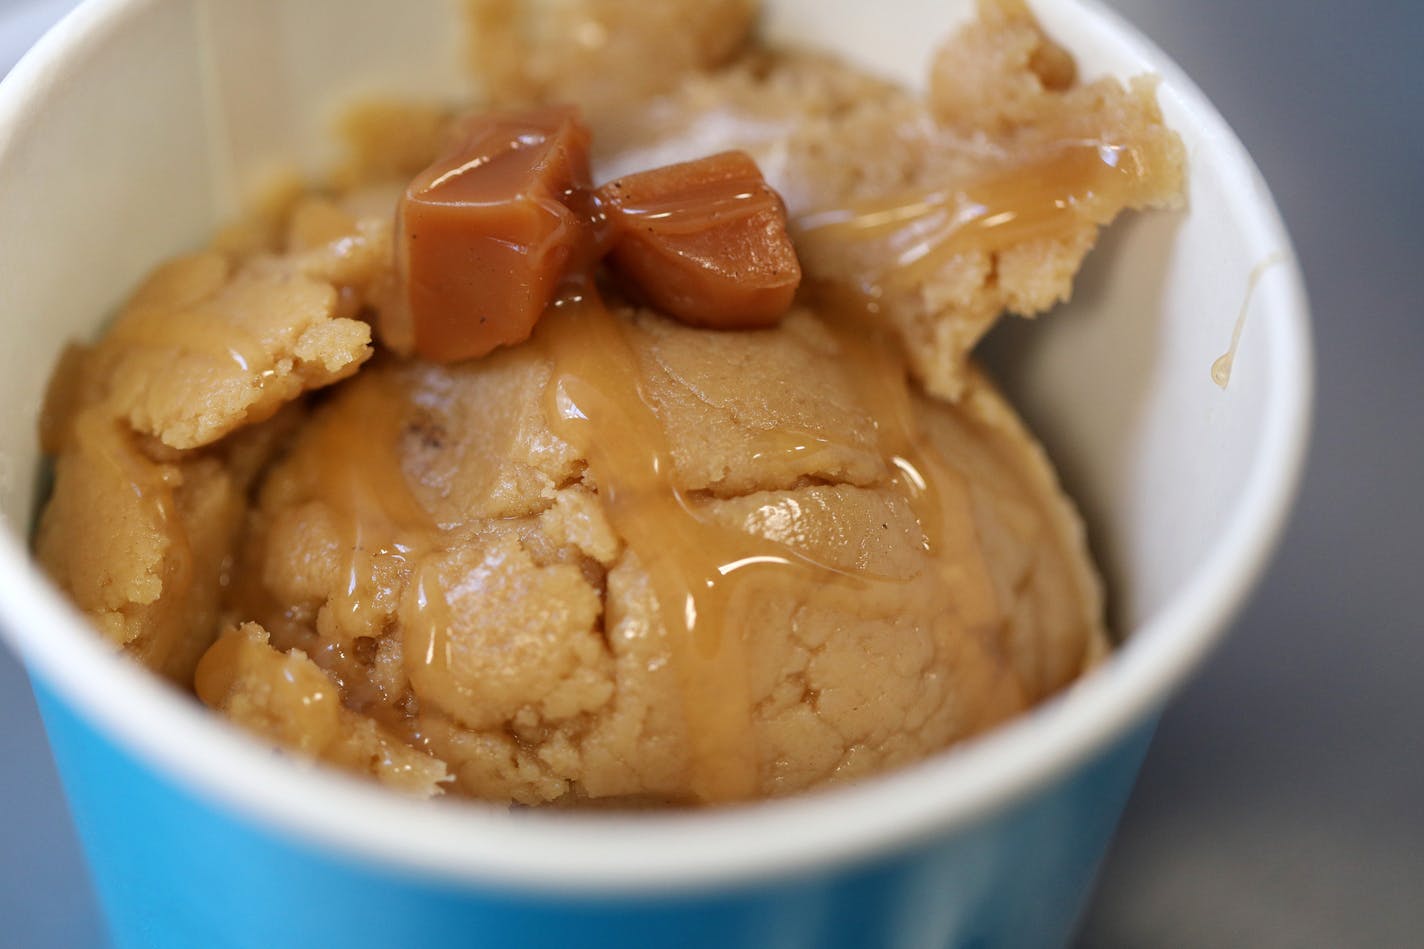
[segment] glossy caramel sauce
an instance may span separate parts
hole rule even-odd
[[[86,445],[94,462],[112,469],[121,480],[127,480],[134,495],[142,499],[146,508],[143,515],[152,520],[156,527],[171,539],[163,560],[162,588],[184,591],[188,590],[195,570],[194,552],[177,493],[184,479],[181,470],[175,466],[151,464],[140,451],[131,435],[96,414],[84,413],[77,422],[78,438]],[[149,655],[163,657],[175,652],[186,629],[182,624],[155,624],[156,637],[146,646]]]
[[[348,397],[356,400],[349,417],[359,420],[359,432],[326,418],[317,420],[318,432],[308,445],[311,469],[316,475],[315,493],[337,513],[337,523],[347,533],[342,542],[350,554],[344,566],[344,586],[331,606],[349,636],[369,634],[362,618],[373,605],[372,600],[393,597],[395,592],[377,582],[383,560],[400,564],[439,545],[440,528],[412,493],[402,465],[400,447],[409,407],[389,374],[379,374],[352,388]]]
[[[420,558],[440,550],[445,542],[444,531],[416,498],[404,470],[402,443],[409,423],[410,405],[398,380],[389,370],[364,371],[340,394],[348,412],[315,411],[283,465],[297,473],[290,484],[330,512],[321,524],[333,531],[342,562],[335,593],[325,601],[326,619],[318,636],[308,627],[314,618],[292,612],[292,607],[269,589],[259,559],[267,537],[249,536],[247,556],[232,573],[225,597],[226,607],[240,619],[258,619],[282,646],[303,648],[341,687],[346,705],[371,716],[417,745],[420,740],[412,725],[390,711],[395,698],[343,680],[338,669],[358,646],[356,639],[381,635],[371,617],[392,616],[399,618],[408,647],[425,655],[435,621],[419,609],[406,609],[406,577]],[[213,663],[207,663],[210,677],[219,675]]]
[[[794,224],[797,241],[820,247],[830,243],[876,243],[884,246],[889,263],[880,272],[864,276],[858,289],[867,294],[916,282],[943,266],[950,257],[970,250],[997,252],[1029,241],[1061,238],[1085,224],[1102,224],[1142,186],[1150,171],[1134,146],[1101,141],[1062,141],[1047,150],[1047,154],[959,187],[910,191],[804,214]]]
[[[804,597],[812,588],[820,602],[853,613],[869,604],[885,615],[907,599],[938,604],[935,612],[979,632],[979,655],[963,659],[970,680],[1003,688],[1009,673],[992,637],[1001,612],[974,533],[972,503],[964,477],[939,457],[919,426],[905,366],[891,340],[867,328],[863,317],[847,311],[827,319],[860,400],[876,423],[887,488],[907,498],[921,526],[928,569],[910,578],[881,576],[820,560],[813,553],[715,521],[678,486],[669,438],[640,381],[646,378],[633,325],[586,289],[568,294],[544,316],[530,342],[551,364],[542,408],[551,430],[581,453],[611,524],[648,575],[678,680],[688,743],[688,795],[702,804],[747,800],[759,795],[759,758],[753,730],[746,637],[759,634],[750,620],[762,600]],[[453,614],[432,559],[453,541],[414,495],[403,462],[402,440],[412,410],[395,373],[377,370],[351,384],[342,413],[318,413],[291,463],[299,465],[310,492],[332,511],[344,553],[343,586],[328,606],[346,644],[368,634],[371,613],[393,613],[399,625],[405,667],[419,693],[477,698],[478,683],[462,682],[451,656]],[[795,456],[821,448],[824,438],[784,431],[766,435],[757,452]],[[378,718],[419,745],[415,724],[379,714]]]
[[[750,717],[746,637],[757,633],[747,620],[758,597],[774,596],[788,582],[804,587],[807,573],[813,574],[818,595],[827,601],[888,595],[933,597],[971,626],[991,626],[1001,615],[994,591],[979,554],[967,484],[930,446],[915,419],[905,366],[890,343],[849,317],[831,323],[861,398],[876,422],[891,484],[909,498],[925,535],[925,548],[936,568],[911,582],[846,571],[795,548],[714,522],[676,485],[671,447],[661,422],[641,388],[639,358],[627,337],[627,324],[604,307],[592,292],[561,304],[544,319],[534,338],[553,364],[544,410],[555,432],[584,454],[608,516],[650,577],[679,679],[689,740],[689,786],[694,797],[706,804],[748,799],[758,792],[758,760]],[[816,448],[814,439],[786,432],[767,442],[765,453],[797,454]]]
[[[1214,361],[1210,370],[1212,381],[1222,389],[1226,389],[1229,384],[1239,344],[1251,303],[1260,280],[1270,268],[1285,261],[1285,254],[1276,251],[1258,262],[1249,274],[1243,300],[1234,323],[1228,350]]]
[[[228,319],[199,305],[185,311],[181,320],[174,319],[172,312],[163,307],[139,308],[127,312],[111,333],[110,339],[123,345],[172,350],[207,358],[219,365],[243,372],[270,373],[273,367],[273,359],[256,337]]]
[[[205,703],[214,708],[221,708],[239,676],[252,666],[254,660],[276,664],[281,673],[266,679],[269,688],[278,694],[273,705],[295,713],[283,726],[287,734],[299,737],[300,744],[313,753],[329,746],[339,738],[339,718],[340,696],[332,682],[313,667],[292,662],[288,656],[278,657],[257,647],[242,635],[222,635],[204,655],[195,672],[194,690]]]
[[[551,360],[553,371],[545,397],[545,414],[554,432],[585,455],[609,519],[648,573],[680,681],[689,742],[689,785],[694,796],[706,801],[740,800],[753,796],[757,788],[757,762],[751,730],[743,629],[728,615],[730,586],[725,580],[748,567],[791,564],[784,550],[768,551],[752,537],[712,524],[697,516],[672,481],[672,453],[660,422],[640,390],[637,358],[618,321],[589,290],[547,314],[535,338]]]
[[[864,406],[876,421],[879,451],[893,471],[892,483],[907,497],[925,536],[924,543],[948,595],[946,604],[971,628],[996,623],[1002,612],[975,535],[973,511],[967,478],[945,461],[927,438],[915,412],[907,366],[895,340],[858,301],[840,299],[839,305],[826,305],[824,312],[839,343],[840,356]],[[822,288],[824,298],[839,299],[830,288]]]

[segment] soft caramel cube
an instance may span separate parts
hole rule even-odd
[[[772,325],[788,310],[801,278],[800,265],[786,230],[785,208],[778,194],[766,184],[754,160],[744,152],[734,151],[626,176],[601,187],[597,193],[609,224],[612,246],[609,262],[651,305],[687,324],[711,328],[747,328]]]
[[[397,351],[443,364],[484,355],[496,347],[524,341],[555,294],[572,257],[588,238],[587,229],[566,203],[570,194],[589,187],[588,152],[589,134],[572,107],[549,107],[518,112],[477,114],[459,126],[449,151],[414,179],[403,194],[398,211],[397,263],[399,276],[396,299],[382,312],[380,330],[383,341]]]

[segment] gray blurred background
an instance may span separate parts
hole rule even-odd
[[[1118,0],[1113,4],[1176,59],[1220,108],[1262,167],[1294,236],[1312,297],[1319,364],[1317,424],[1299,507],[1273,568],[1228,641],[1165,716],[1085,922],[1081,947],[1410,947],[1424,945],[1424,520],[1424,117],[1424,4],[1406,0]],[[13,658],[0,650],[0,946],[101,946],[102,929],[26,681]],[[0,0],[0,73],[4,72],[73,0]]]

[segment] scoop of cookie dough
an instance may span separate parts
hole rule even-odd
[[[277,650],[299,650],[339,685],[347,707],[444,763],[460,793],[522,803],[685,802],[702,799],[690,758],[699,710],[689,705],[669,624],[649,566],[677,545],[631,546],[597,492],[611,488],[589,457],[551,430],[545,407],[562,364],[539,331],[528,345],[454,367],[388,363],[371,366],[319,408],[265,479],[238,563],[231,612],[260,622]],[[1069,683],[1105,650],[1097,591],[1074,516],[1042,457],[1004,402],[975,374],[962,404],[952,407],[910,394],[916,430],[940,471],[929,524],[913,484],[880,449],[881,430],[899,423],[868,409],[844,337],[811,311],[794,312],[778,330],[710,334],[625,308],[613,315],[631,351],[637,384],[669,437],[673,484],[696,518],[819,565],[745,581],[725,630],[745,657],[745,693],[757,795],[783,794],[909,762],[988,727]],[[247,725],[264,721],[251,708],[279,698],[282,664],[234,675]],[[298,724],[273,714],[285,743],[326,747],[288,734]],[[200,667],[199,679],[232,659],[217,646]]]
[[[618,0],[471,3],[486,43],[475,59],[491,103],[574,100],[591,122],[598,180],[737,147],[748,151],[785,201],[807,293],[775,330],[708,333],[622,303],[551,307],[528,342],[471,362],[439,367],[371,352],[369,330],[395,291],[392,212],[404,181],[430,160],[451,119],[446,108],[374,104],[346,127],[355,153],[327,190],[298,193],[217,235],[211,248],[159,267],[93,346],[71,348],[56,371],[40,428],[56,481],[36,536],[39,560],[109,639],[270,743],[418,794],[455,793],[520,804],[637,806],[778,796],[907,764],[980,732],[1067,686],[1106,653],[1100,596],[1077,518],[1037,444],[969,358],[973,345],[1003,311],[1031,315],[1064,298],[1099,230],[1121,211],[1180,199],[1182,146],[1162,123],[1149,80],[1078,82],[1071,58],[1044,36],[1021,0],[993,0],[936,56],[924,98],[830,59],[748,44],[752,6],[744,0],[649,5]]]

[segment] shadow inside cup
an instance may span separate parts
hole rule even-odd
[[[1132,463],[1148,419],[1147,404],[1158,371],[1163,323],[1156,315],[1166,292],[1170,252],[1184,221],[1181,212],[1148,212],[1127,215],[1104,230],[1075,280],[1072,301],[1032,320],[1006,316],[983,342],[978,354],[1044,447],[1059,475],[1064,490],[1079,508],[1086,523],[1090,550],[1105,579],[1108,630],[1117,640],[1143,610],[1131,600],[1131,554],[1121,523],[1119,498],[1133,476]]]

